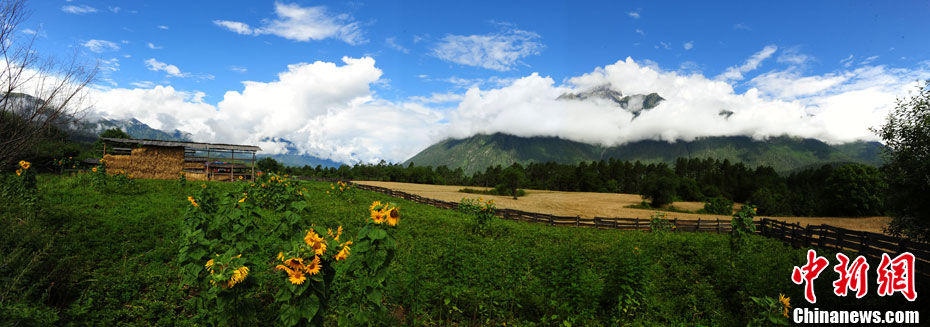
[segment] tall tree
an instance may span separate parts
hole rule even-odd
[[[882,168],[888,187],[886,205],[892,216],[889,231],[894,234],[907,236],[916,240],[930,241],[930,206],[926,205],[927,196],[930,192],[930,80],[926,80],[910,98],[898,99],[896,108],[890,112],[884,125],[874,131],[882,138],[886,146],[884,153],[886,163]]]
[[[41,58],[34,46],[35,34],[28,37],[18,28],[28,15],[24,0],[0,0],[0,55],[3,59],[0,63],[0,167],[4,167],[16,161],[38,142],[46,132],[55,125],[64,126],[81,118],[86,93],[84,88],[94,81],[98,68],[87,68],[77,62],[76,58],[62,62],[51,58]]]

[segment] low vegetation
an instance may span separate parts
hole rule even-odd
[[[660,217],[654,219],[656,233],[578,228],[562,228],[498,220],[477,234],[475,213],[444,210],[365,191],[354,191],[341,196],[326,195],[336,186],[329,183],[292,181],[276,174],[256,183],[200,183],[133,179],[131,186],[96,187],[87,181],[93,174],[72,176],[38,175],[33,206],[20,191],[4,193],[0,215],[0,250],[5,254],[0,270],[0,325],[192,325],[278,321],[285,325],[507,325],[516,326],[559,325],[592,326],[639,325],[744,325],[763,312],[772,312],[772,306],[754,299],[801,296],[801,288],[789,282],[792,267],[803,264],[804,249],[793,249],[776,240],[746,234],[734,249],[729,235],[668,232]],[[887,298],[873,299],[870,294],[864,301],[823,296],[823,302],[889,303]],[[816,283],[826,293],[835,275],[827,270]],[[3,183],[22,184],[27,173],[5,175]],[[318,256],[320,273],[312,274]],[[479,211],[489,203],[475,203]]]

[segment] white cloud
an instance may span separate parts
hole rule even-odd
[[[21,31],[21,32],[25,34],[32,35],[36,35],[37,33],[38,32],[32,29],[26,28]]]
[[[108,51],[116,51],[120,49],[119,45],[113,42],[104,40],[100,40],[92,39],[94,40],[89,40],[81,45],[85,47],[89,50],[96,53],[100,53]]]
[[[739,30],[751,31],[752,30],[751,27],[743,23],[738,23],[734,25],[733,28]]]
[[[507,24],[498,24],[504,29],[500,32],[484,35],[446,35],[432,48],[431,55],[443,60],[469,66],[480,67],[500,71],[510,71],[515,65],[522,64],[521,59],[531,55],[538,55],[545,46],[539,42],[540,36],[536,33],[517,29]]]
[[[868,65],[876,59],[880,57],[877,55],[873,56],[871,56],[866,58],[858,64],[861,65]]]
[[[118,13],[122,10],[121,9],[120,7],[114,7],[110,6],[109,8],[108,6],[109,11],[110,11],[114,13]]]
[[[683,48],[686,50],[691,50],[694,46],[694,42],[692,41],[690,41],[683,44]]]
[[[783,135],[815,138],[831,143],[878,139],[868,128],[881,123],[894,104],[895,98],[915,85],[913,81],[930,76],[930,69],[911,70],[870,67],[818,76],[803,76],[795,72],[764,75],[751,81],[755,87],[738,94],[728,81],[710,79],[697,73],[687,76],[643,65],[629,58],[571,79],[565,85],[558,85],[550,78],[533,74],[504,87],[485,91],[475,88],[468,89],[462,102],[449,116],[449,137],[465,137],[480,133],[505,132],[520,136],[556,136],[577,141],[613,145],[646,139],[667,140],[692,140],[696,137],[742,135],[760,138]],[[630,113],[607,101],[575,101],[555,100],[560,94],[587,90],[608,84],[626,94],[644,94],[656,92],[666,99],[656,108],[643,112],[635,119]],[[734,112],[728,119],[718,114],[722,109]]]
[[[236,72],[241,73],[245,73],[248,71],[246,67],[238,66],[230,66],[229,69]]]
[[[138,82],[133,82],[129,83],[130,85],[135,86],[139,88],[152,88],[156,85],[153,82],[149,81],[136,81]]]
[[[462,94],[450,93],[432,93],[429,97],[419,96],[412,96],[408,100],[420,103],[431,104],[444,103],[455,102],[463,100],[464,96]]]
[[[793,65],[804,65],[814,59],[811,56],[801,53],[798,47],[791,47],[783,50],[777,59],[777,63],[783,63]]]
[[[153,49],[163,49],[163,47],[161,46],[157,46],[150,42],[148,42],[147,45],[148,48]]]
[[[78,6],[72,5],[68,5],[61,7],[61,10],[67,13],[73,14],[77,14],[96,13],[98,10],[95,8],[85,5]]]
[[[158,25],[157,28],[164,30],[168,30],[169,28],[168,26],[162,25]]]
[[[249,25],[244,23],[232,21],[220,20],[214,20],[213,22],[214,24],[225,28],[238,34],[249,35],[253,34],[253,30],[249,26]]]
[[[353,45],[361,44],[367,42],[362,35],[359,24],[347,14],[330,14],[324,6],[310,7],[302,7],[296,4],[287,4],[275,2],[275,13],[277,18],[264,20],[264,26],[257,28],[252,28],[246,23],[224,20],[214,20],[213,23],[236,33],[246,35],[263,35],[267,34],[274,35],[288,39],[305,42],[312,40],[320,40],[328,38],[336,38]]]
[[[114,72],[119,70],[119,60],[116,58],[112,58],[108,60],[102,59],[98,59],[98,65],[102,71],[107,72]]]
[[[636,29],[635,30],[636,33],[642,35],[640,36],[645,36],[645,32],[641,29],[638,28]]]
[[[640,16],[639,12],[628,12],[628,16],[633,18],[635,19],[639,19],[640,17]]]
[[[405,54],[409,54],[409,49],[406,48],[396,42],[396,38],[394,37],[390,37],[385,40],[385,42],[389,48],[396,50]]]
[[[768,45],[745,61],[742,65],[730,67],[723,73],[717,76],[716,79],[725,81],[736,80],[741,80],[744,78],[743,74],[754,70],[758,68],[762,61],[773,55],[778,48],[774,45]]]
[[[160,62],[153,58],[151,58],[144,61],[148,69],[154,71],[163,71],[170,76],[175,77],[189,77],[192,76],[188,73],[182,73],[178,67],[174,65],[163,63],[165,62]]]
[[[854,57],[851,53],[849,56],[841,60],[840,61],[841,64],[843,64],[843,66],[848,68],[849,67],[852,65],[852,61]]]

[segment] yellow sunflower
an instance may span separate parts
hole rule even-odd
[[[298,270],[293,270],[288,272],[289,280],[292,284],[299,285],[301,285],[306,279],[306,277],[302,271]]]
[[[388,225],[392,226],[396,226],[398,224],[400,215],[399,214],[399,209],[395,207],[396,208],[391,208],[387,215],[387,221]]]
[[[248,275],[249,269],[248,267],[242,266],[233,272],[233,275],[232,275],[227,283],[228,287],[230,288],[237,284],[242,282],[246,277]]]
[[[385,219],[384,216],[385,216],[385,212],[381,211],[377,211],[373,210],[372,212],[371,210],[371,218],[374,223],[379,224],[383,223]]]
[[[285,264],[293,270],[301,270],[305,268],[304,264],[303,263],[303,258],[292,258],[285,260]]]
[[[20,175],[21,177],[22,171],[21,169],[17,169],[16,172],[16,173],[19,177]]]
[[[783,308],[783,315],[787,318],[789,317],[788,313],[790,308],[791,308],[790,303],[790,299],[789,297],[785,297],[784,294],[780,294],[779,297],[779,302],[782,304]]]
[[[321,269],[321,263],[320,258],[319,256],[315,256],[311,263],[305,267],[305,271],[310,275],[315,275],[319,273]]]
[[[337,261],[348,259],[347,258],[350,253],[350,249],[349,245],[353,244],[352,243],[351,241],[347,241],[343,246],[343,247],[333,258]]]
[[[188,200],[194,207],[198,207],[199,206],[198,204],[192,196],[188,196]]]
[[[98,171],[97,167],[93,167],[92,170],[92,172],[97,172]]]
[[[375,209],[376,208],[381,206],[382,205],[380,201],[374,201],[369,208],[370,211],[374,211]]]
[[[21,161],[20,164],[21,167],[25,170],[30,168],[31,167],[31,163],[26,161]]]

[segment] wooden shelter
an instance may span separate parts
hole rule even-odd
[[[175,141],[150,140],[145,139],[101,138],[104,145],[104,158],[108,174],[122,171],[139,178],[158,179],[177,179],[180,173],[184,172],[187,180],[233,181],[241,178],[254,181],[256,152],[262,150],[258,146]],[[239,160],[244,162],[236,163],[238,153]]]

